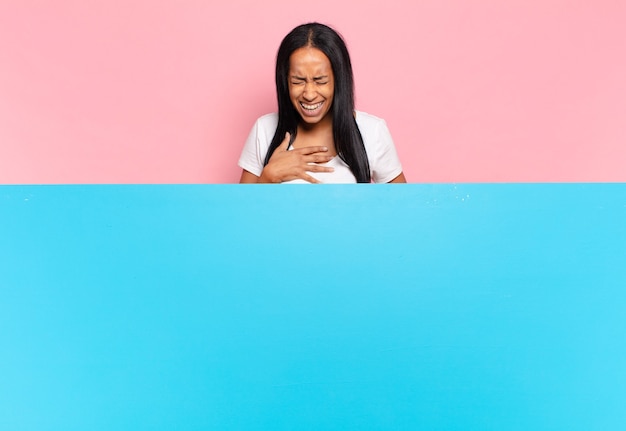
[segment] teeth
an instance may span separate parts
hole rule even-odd
[[[321,102],[314,105],[308,105],[301,103],[301,105],[304,109],[309,110],[314,110],[318,108],[322,105],[323,102]]]

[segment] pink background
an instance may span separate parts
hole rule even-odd
[[[236,182],[241,172],[236,163],[244,141],[256,117],[276,109],[273,79],[274,55],[282,37],[297,24],[318,19],[342,32],[352,53],[357,89],[357,108],[387,119],[410,182],[626,181],[626,1],[551,1],[439,0],[408,2],[323,0],[295,3],[283,0],[214,2],[186,1],[0,0],[0,183],[211,183]]]

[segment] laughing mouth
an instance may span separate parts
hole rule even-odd
[[[301,102],[300,101],[300,105],[302,106],[302,108],[308,111],[314,111],[320,107],[321,107],[324,102],[323,101],[315,104],[305,104]]]

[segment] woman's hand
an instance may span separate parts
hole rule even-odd
[[[278,183],[298,179],[302,179],[311,183],[320,183],[320,181],[307,174],[307,172],[332,172],[334,168],[320,166],[316,163],[326,163],[334,157],[327,154],[328,148],[324,146],[312,146],[289,150],[290,134],[287,132],[285,138],[279,147],[276,148],[268,163],[264,168],[259,179],[258,183]]]

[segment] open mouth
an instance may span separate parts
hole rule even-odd
[[[302,108],[303,114],[309,116],[315,116],[319,114],[324,103],[324,101],[321,102],[313,104],[308,104],[301,102],[300,101],[300,105]]]

